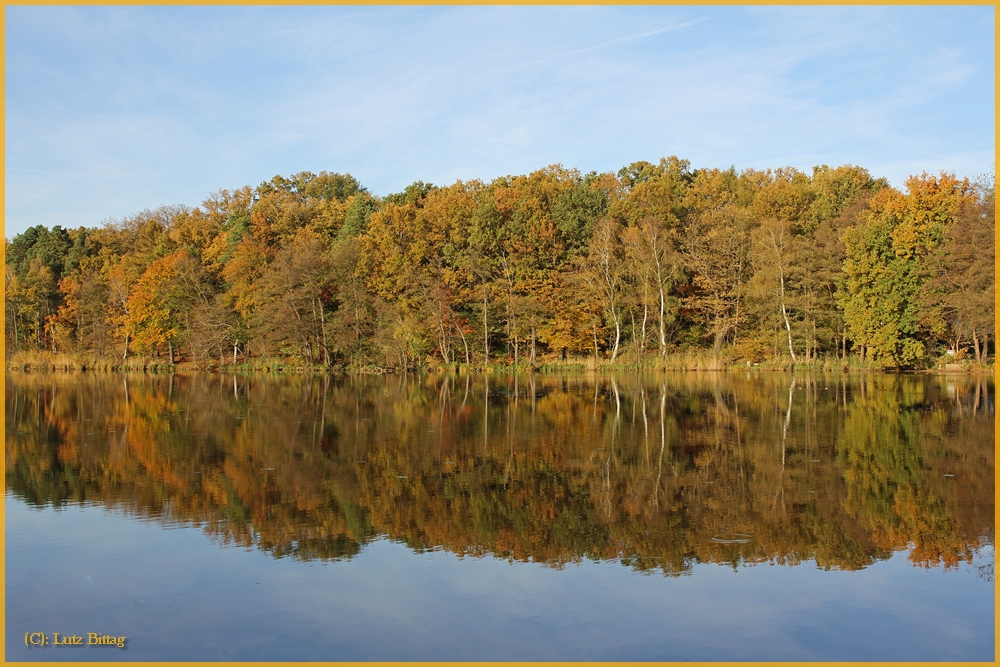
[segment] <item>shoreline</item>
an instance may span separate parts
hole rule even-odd
[[[172,363],[155,358],[134,358],[126,360],[69,354],[33,351],[16,353],[5,358],[5,371],[10,372],[66,372],[171,374],[204,373],[224,375],[241,374],[317,375],[488,374],[494,375],[567,373],[572,372],[610,373],[621,372],[653,373],[660,372],[788,372],[955,375],[991,375],[995,373],[994,360],[977,363],[972,360],[963,363],[939,362],[927,368],[907,369],[886,369],[860,363],[856,357],[824,359],[794,363],[787,358],[770,359],[755,363],[693,352],[680,352],[669,355],[664,359],[651,358],[640,364],[624,362],[602,363],[592,357],[563,360],[548,359],[534,364],[491,364],[487,366],[461,363],[426,363],[414,368],[405,369],[372,365],[357,366],[312,364],[293,359],[273,358],[258,358],[239,364],[198,364],[188,361]]]

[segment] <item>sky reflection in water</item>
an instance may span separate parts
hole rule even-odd
[[[13,660],[475,660],[993,660],[993,384],[966,378],[750,376],[552,377],[491,379],[487,406],[485,379],[401,378],[347,379],[152,377],[33,376],[7,380],[7,658]],[[127,634],[130,648],[24,648],[23,633],[30,631]]]

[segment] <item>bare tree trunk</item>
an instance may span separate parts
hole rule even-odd
[[[733,337],[732,342],[734,347],[736,346],[739,321],[740,303],[742,291],[742,270],[743,262],[741,258],[738,266],[736,299],[733,326]]]
[[[506,319],[505,328],[506,350],[505,357],[509,360],[510,356],[510,352],[512,333],[514,326],[512,323],[512,318],[510,298],[509,293],[508,294],[507,302],[505,306],[505,321]]]
[[[597,330],[596,321],[593,325],[593,336],[595,355],[594,357],[595,369],[596,370],[598,362],[598,354],[599,352],[598,347]]]
[[[611,357],[611,363],[614,364],[618,352],[620,340],[620,319],[616,311],[612,308],[612,317],[615,323],[615,337],[613,349]]]
[[[661,358],[665,358],[666,352],[665,327],[665,296],[663,288],[661,283],[659,290],[660,301],[659,316],[659,332],[660,354]]]
[[[811,353],[811,358],[818,359],[818,346],[816,332],[816,322],[815,317],[812,321]]]
[[[630,307],[629,311],[630,315],[631,327],[631,332],[632,342],[635,346],[637,342],[634,310]],[[641,354],[641,351],[638,345],[636,347],[636,361],[638,365]]]
[[[484,283],[484,300],[483,304],[484,320],[484,367],[489,365],[489,348],[488,325],[487,289]]]
[[[466,365],[470,365],[470,357],[468,344],[465,336],[453,312],[452,314],[452,318],[456,329],[460,335],[463,343],[465,355],[465,361]]]
[[[785,296],[783,272],[779,263],[780,292],[781,298],[781,309],[785,324],[788,341],[788,345],[793,364],[797,359],[794,351],[790,323],[785,304]]]
[[[448,342],[443,320],[443,318],[439,318],[439,329],[441,337],[440,340],[440,348],[444,363],[449,365],[450,361],[448,351]]]
[[[328,367],[330,363],[330,359],[327,342],[327,338],[325,328],[325,316],[323,304],[321,300],[317,299],[319,302],[319,309],[320,315],[323,351],[325,359],[325,363]],[[234,364],[235,362],[235,354],[234,356]]]
[[[722,343],[727,329],[721,325],[722,316],[720,314],[716,319],[717,324],[714,336],[713,349],[713,353],[716,358],[720,357]]]
[[[645,343],[646,335],[646,331],[648,316],[648,304],[644,299],[644,308],[641,332],[640,346],[640,350],[641,356],[644,356]]]

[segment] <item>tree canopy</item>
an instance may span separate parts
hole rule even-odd
[[[418,181],[384,198],[371,193],[349,174],[304,172],[208,196],[200,207],[164,206],[92,228],[34,227],[6,242],[6,351],[44,350],[122,358],[164,357],[205,365],[236,363],[264,356],[323,366],[414,368],[450,364],[535,366],[549,360],[592,357],[598,362],[655,366],[673,352],[700,351],[738,363],[784,358],[795,363],[855,357],[884,370],[926,367],[944,356],[986,360],[994,350],[993,177],[973,182],[948,174],[911,176],[902,192],[858,166],[817,166],[810,175],[795,169],[697,169],[673,155],[653,163],[639,160],[614,173],[587,173],[555,164],[528,174],[441,186]]]

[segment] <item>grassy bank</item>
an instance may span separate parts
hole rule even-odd
[[[46,351],[18,351],[7,357],[5,367],[11,370],[38,371],[80,371],[165,373],[185,371],[202,371],[246,374],[257,373],[323,373],[336,372],[343,369],[337,366],[332,367],[309,363],[301,359],[272,357],[253,358],[236,364],[222,363],[214,358],[197,363],[185,360],[172,364],[164,357],[131,356],[125,359],[115,356],[104,356],[89,354],[55,353]]]
[[[116,356],[107,356],[39,351],[18,351],[7,357],[5,367],[10,370],[41,371],[88,371],[111,372],[169,372],[173,367],[168,360],[155,358],[130,357],[124,360]]]
[[[709,350],[686,350],[670,353],[664,357],[652,356],[639,360],[633,355],[620,356],[613,365],[607,359],[581,356],[567,359],[545,358],[534,364],[505,365],[501,364],[482,365],[458,363],[444,364],[436,360],[430,360],[418,370],[428,372],[505,374],[515,372],[544,373],[632,371],[643,372],[670,371],[745,371],[749,370],[787,372],[794,370],[806,372],[883,372],[883,370],[864,364],[856,357],[841,358],[831,357],[793,363],[789,357],[776,357],[752,364],[734,357],[726,349],[717,357]],[[255,357],[235,364],[223,363],[216,358],[197,363],[185,360],[172,365],[165,357],[132,356],[123,360],[119,357],[39,351],[18,351],[7,357],[5,367],[10,370],[37,371],[77,371],[162,373],[194,371],[246,374],[272,373],[307,374],[343,373],[361,375],[398,373],[400,369],[372,365],[329,366],[312,363],[303,358],[287,357]],[[928,372],[967,373],[994,373],[994,362],[976,363],[970,359],[957,361],[944,357],[923,370]]]

